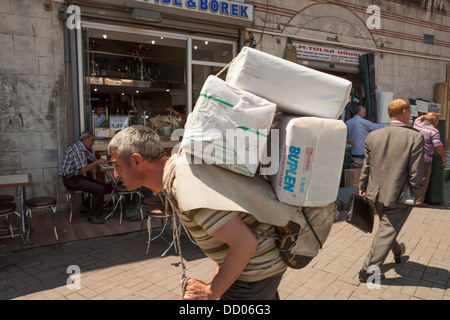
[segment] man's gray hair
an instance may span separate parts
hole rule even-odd
[[[362,105],[357,105],[355,112],[355,114],[361,113],[360,112],[364,109],[366,109],[366,107]]]
[[[92,133],[88,131],[84,131],[80,136],[79,140],[82,141],[86,138],[88,138],[93,135]]]
[[[113,150],[117,153],[117,156],[124,159],[128,162],[130,160],[132,153],[137,153],[150,162],[155,161],[166,155],[158,134],[152,129],[139,125],[134,125],[120,131],[113,137],[108,146],[108,152],[110,155]]]

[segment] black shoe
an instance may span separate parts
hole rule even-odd
[[[400,243],[401,253],[399,255],[395,255],[394,258],[396,264],[400,264],[402,261],[402,257],[405,253],[406,250],[405,245],[404,243]]]
[[[81,206],[77,208],[77,213],[87,213],[89,210],[89,208],[83,205],[81,205]]]
[[[366,270],[362,269],[361,269],[359,273],[359,278],[360,282],[367,282],[370,277],[374,275],[374,273],[368,273]],[[385,278],[385,277],[384,273],[381,273],[380,276],[380,280],[384,280]]]
[[[106,222],[102,219],[100,219],[94,216],[90,216],[92,217],[88,217],[88,221],[90,221],[91,223],[98,224],[102,224]]]

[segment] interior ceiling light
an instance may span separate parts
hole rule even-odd
[[[105,39],[107,39],[107,35],[105,34],[104,33],[102,37]]]

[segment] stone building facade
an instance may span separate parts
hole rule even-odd
[[[345,49],[366,53],[371,52],[375,54],[375,75],[377,90],[393,92],[395,98],[420,98],[433,101],[436,83],[446,81],[446,66],[450,61],[450,2],[445,0],[426,1],[422,0],[390,0],[386,1],[368,0],[255,0],[235,2],[247,4],[252,7],[252,22],[235,26],[241,35],[234,38],[238,47],[248,45],[283,58],[292,44],[303,43],[318,45],[328,48]],[[73,107],[72,98],[71,64],[65,39],[66,22],[62,18],[68,5],[75,4],[81,1],[47,0],[0,0],[0,174],[21,173],[32,173],[35,186],[26,188],[27,196],[57,195],[61,207],[65,205],[63,187],[57,173],[65,148],[74,142],[74,138],[78,133],[73,125],[73,115],[77,108]],[[120,12],[121,5],[127,8],[151,6],[153,12],[157,8],[155,0],[110,0],[111,5],[119,6],[113,10]],[[172,15],[171,1],[163,1],[168,5],[160,10],[164,19],[176,17],[180,9],[174,7]],[[333,72],[335,64],[324,61],[324,72]],[[153,30],[152,22],[140,27]],[[6,189],[0,189],[0,195],[14,191]],[[186,33],[191,32],[187,23],[184,27]],[[107,18],[103,18],[102,23],[109,23]]]
[[[349,47],[375,53],[375,68],[377,91],[393,91],[395,98],[420,98],[433,101],[436,82],[446,82],[446,64],[450,62],[450,1],[444,1],[398,0],[380,1],[370,1],[352,0],[348,1],[328,0],[298,1],[294,0],[252,1],[255,6],[254,30],[253,34],[257,43],[256,48],[278,56],[284,57],[287,39],[306,39],[340,48]],[[435,38],[431,43],[425,43],[424,38]],[[377,12],[370,8],[374,6],[380,8]],[[378,20],[379,25],[377,26],[374,20]]]
[[[0,174],[32,173],[34,187],[26,187],[27,197],[57,194],[58,188],[57,170],[61,153],[67,145],[66,89],[67,83],[64,59],[63,23],[58,18],[58,9],[65,1],[1,0],[0,5],[0,145]],[[14,190],[0,189],[2,193],[13,194]]]

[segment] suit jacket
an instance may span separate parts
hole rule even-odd
[[[418,130],[399,123],[392,122],[387,126],[369,133],[365,143],[365,157],[360,178],[359,187],[360,190],[366,190],[366,197],[374,202],[379,202],[388,207],[394,208],[400,205],[399,198],[403,188],[409,184],[412,196],[417,196],[423,187],[424,153],[424,144],[423,137]]]

